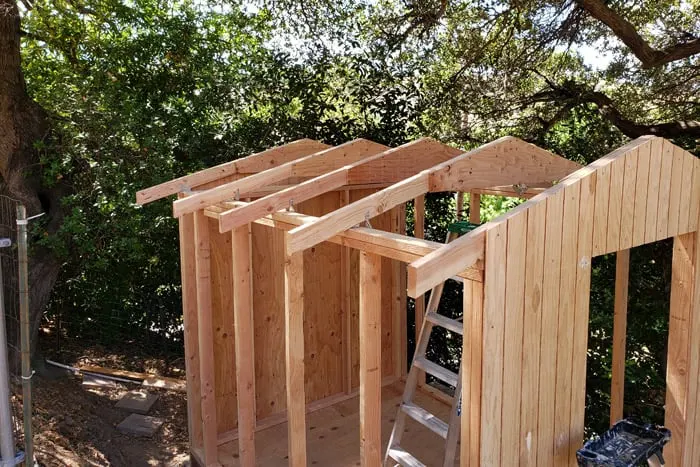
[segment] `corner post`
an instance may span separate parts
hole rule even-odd
[[[303,250],[287,256],[285,262],[285,314],[286,382],[288,423],[289,464],[293,467],[306,467],[307,463],[306,442],[304,355],[304,305]]]
[[[238,436],[240,463],[241,467],[253,467],[255,463],[255,436],[256,414],[255,383],[255,367],[253,333],[252,269],[251,258],[251,228],[250,223],[233,229],[232,236],[234,315],[236,374],[238,419]]]
[[[201,210],[194,213],[195,235],[196,248],[195,255],[199,353],[201,418],[203,438],[203,459],[206,466],[218,465],[217,421],[215,393],[214,342],[212,315],[211,277],[211,250],[209,232],[209,221]]]
[[[374,467],[382,465],[381,441],[381,287],[381,256],[362,251],[360,255],[360,314],[359,318],[360,350],[360,436],[361,466],[366,467]]]
[[[613,334],[612,365],[612,379],[610,413],[610,426],[623,418],[626,349],[629,271],[630,261],[630,250],[626,249],[616,252],[616,266],[615,289]]]

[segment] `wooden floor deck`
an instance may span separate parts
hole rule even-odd
[[[359,426],[359,405],[358,396],[319,410],[307,415],[308,463],[320,467],[347,467],[360,465]],[[402,445],[428,466],[442,465],[444,440],[409,418]],[[284,467],[288,466],[287,451],[287,424],[283,423],[258,432],[256,436],[257,465],[265,467]],[[384,387],[382,395],[382,431],[383,449],[386,448],[403,390],[403,383],[398,382]],[[450,410],[448,405],[419,390],[416,397],[417,403],[446,421]],[[219,446],[219,461],[225,466],[238,466],[238,440]]]

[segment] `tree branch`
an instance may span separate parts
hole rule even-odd
[[[580,99],[584,102],[590,102],[596,104],[600,113],[621,131],[630,138],[634,138],[649,134],[669,138],[675,138],[683,136],[700,137],[700,122],[696,121],[677,121],[648,125],[636,123],[624,117],[609,97],[601,92],[596,91],[592,91],[582,95]]]
[[[644,69],[652,68],[689,57],[700,53],[700,38],[694,38],[686,42],[678,43],[660,50],[652,48],[638,32],[632,24],[613,10],[602,0],[575,0],[578,5],[584,9],[592,16],[607,25],[613,32],[632,52],[641,62]]]
[[[539,102],[555,102],[559,104],[573,104],[572,106],[588,103],[595,104],[600,114],[628,137],[635,138],[645,135],[654,135],[666,138],[691,137],[700,139],[700,122],[692,120],[683,120],[654,124],[643,124],[635,122],[625,117],[618,109],[610,98],[602,92],[590,90],[575,82],[569,81],[559,86],[551,86],[551,89],[537,93],[529,97],[522,105],[526,106]]]

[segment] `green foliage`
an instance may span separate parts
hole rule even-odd
[[[49,309],[51,319],[62,318],[68,335],[106,344],[146,336],[158,345],[179,347],[181,320],[177,230],[168,201],[137,207],[133,201],[139,189],[301,137],[315,138],[334,145],[359,136],[394,146],[425,134],[467,149],[506,134],[523,137],[579,163],[589,163],[625,142],[625,136],[589,97],[593,90],[606,92],[624,117],[643,123],[699,118],[697,57],[646,70],[606,27],[572,7],[572,2],[526,1],[327,1],[234,2],[138,0],[37,0],[23,15],[23,66],[31,95],[50,113],[54,133],[40,147],[45,185],[66,184],[65,220],[57,235],[38,234],[63,260],[63,270]],[[630,293],[626,412],[658,421],[662,411],[670,265],[669,245],[664,242],[633,251]],[[609,400],[614,256],[594,260],[590,321],[587,424],[592,433],[606,427]],[[697,31],[698,2],[645,2],[644,7],[613,2],[652,45],[662,47],[681,40],[684,31]],[[446,194],[430,194],[426,201],[426,239],[442,242],[454,215],[454,199]],[[444,334],[437,336],[432,356],[446,365],[457,365],[460,341]],[[517,201],[483,195],[480,215],[484,222],[516,206]],[[461,289],[449,281],[441,309],[448,317],[461,314]],[[698,141],[682,136],[676,141],[693,151]]]
[[[27,35],[23,42],[24,69],[31,95],[51,114],[55,137],[43,149],[42,171],[45,185],[67,182],[71,192],[62,199],[67,216],[58,234],[41,236],[41,242],[54,250],[65,263],[50,306],[50,317],[63,316],[66,329],[73,336],[111,342],[145,332],[170,341],[181,334],[177,227],[167,201],[139,207],[134,204],[136,190],[301,137],[318,138],[334,145],[362,135],[393,146],[405,142],[414,108],[414,90],[363,61],[349,61],[341,57],[323,56],[312,62],[298,63],[286,53],[269,47],[271,24],[267,12],[248,13],[236,5],[219,10],[190,2],[141,1],[126,5],[119,2],[88,2],[78,11],[73,2],[36,2],[23,19]]]

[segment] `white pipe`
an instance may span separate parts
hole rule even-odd
[[[82,370],[80,368],[74,367],[64,364],[47,359],[45,359],[45,362],[51,365],[78,373],[81,373],[85,375],[89,375],[115,381],[127,383],[138,384],[142,384],[142,381],[126,379],[103,374],[95,372],[91,372]]]
[[[1,267],[0,269],[0,454],[3,465],[14,465],[15,449],[13,437],[12,420],[12,416],[10,408],[10,393],[6,328],[4,298],[4,293]]]

